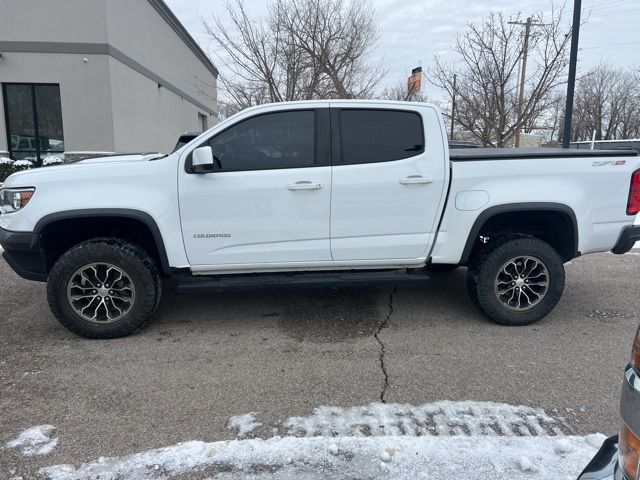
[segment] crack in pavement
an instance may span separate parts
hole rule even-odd
[[[386,391],[389,386],[389,377],[385,363],[385,345],[380,336],[382,330],[387,327],[394,310],[393,301],[394,303],[394,297],[397,292],[397,285],[395,285],[389,296],[388,305],[388,310],[386,315],[382,322],[379,323],[374,335],[376,340],[380,346],[380,351],[379,360],[381,369],[384,376],[384,383],[380,395],[380,399],[382,403],[386,403],[385,397]]]

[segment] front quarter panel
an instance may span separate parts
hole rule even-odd
[[[172,155],[161,160],[138,162],[112,162],[105,164],[79,164],[45,167],[12,175],[6,181],[4,187],[35,187],[36,191],[28,205],[17,213],[0,215],[0,227],[17,232],[32,232],[43,226],[42,219],[69,211],[94,210],[135,210],[147,214],[155,221],[162,237],[170,267],[181,268],[188,266],[180,231],[176,173],[177,157]]]

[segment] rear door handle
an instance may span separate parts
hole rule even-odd
[[[320,183],[308,181],[300,181],[293,184],[290,184],[286,187],[290,190],[314,190],[323,188],[323,185]]]
[[[428,184],[433,182],[433,179],[429,178],[430,177],[425,177],[418,175],[413,175],[401,179],[400,178],[399,183],[404,185],[417,184]]]

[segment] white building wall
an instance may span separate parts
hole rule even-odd
[[[198,112],[206,114],[209,127],[218,120],[210,114],[217,112],[215,76],[167,21],[175,22],[171,14],[160,13],[164,5],[158,0],[0,0],[0,53],[0,82],[41,83],[60,83],[65,147],[66,151],[169,151],[183,131],[201,129]],[[0,152],[7,149],[5,115],[0,111]],[[61,48],[70,53],[59,53]]]
[[[186,131],[201,131],[197,112],[205,113],[209,119],[209,126],[213,125],[215,119],[207,113],[165,88],[160,87],[154,82],[111,57],[109,63],[113,117],[115,152],[159,151],[165,153],[171,152],[180,134]]]
[[[135,61],[159,76],[175,87],[201,103],[212,111],[216,111],[216,95],[215,80],[212,74],[185,43],[147,0],[106,0],[107,30],[108,43]]]
[[[107,33],[105,18],[105,0],[0,0],[0,40],[5,41],[71,42],[106,43]]]
[[[114,151],[112,110],[111,105],[111,89],[109,84],[108,57],[104,55],[85,55],[9,52],[3,52],[3,61],[0,65],[0,83],[10,82],[25,83],[56,83],[60,85],[60,90],[65,147],[66,151]],[[6,133],[5,116],[3,111],[0,115],[0,151],[8,150]]]

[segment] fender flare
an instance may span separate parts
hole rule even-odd
[[[34,228],[34,233],[41,234],[45,227],[52,223],[63,220],[87,218],[110,217],[133,219],[140,221],[148,227],[151,233],[159,255],[161,270],[164,275],[170,275],[171,271],[165,247],[163,238],[156,221],[151,215],[145,212],[133,209],[115,208],[106,208],[102,209],[80,209],[57,212],[49,214],[41,218],[36,224]]]
[[[579,256],[578,246],[579,234],[577,219],[575,212],[570,206],[561,203],[547,202],[525,202],[521,203],[515,203],[503,204],[490,207],[481,212],[474,222],[466,242],[460,261],[461,266],[467,264],[476,240],[478,237],[483,226],[493,217],[500,214],[524,211],[546,211],[559,212],[567,215],[571,222],[573,227],[573,257]]]

